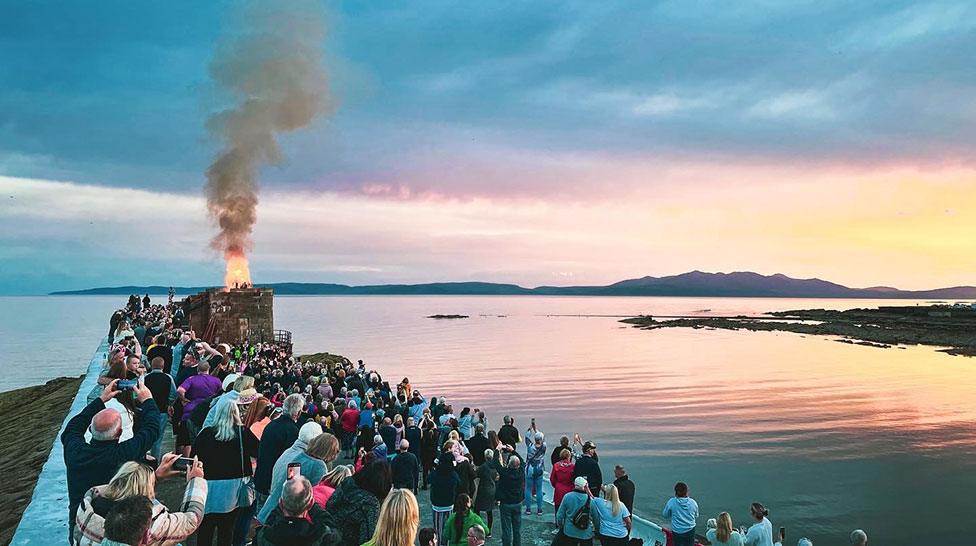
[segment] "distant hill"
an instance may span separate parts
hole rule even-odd
[[[659,277],[649,276],[621,281],[607,286],[545,286],[526,288],[512,284],[477,282],[461,282],[349,286],[341,284],[319,283],[269,283],[256,286],[273,288],[278,295],[552,295],[619,296],[750,297],[851,298],[882,299],[976,299],[976,286],[961,286],[918,291],[907,291],[885,286],[866,288],[852,288],[820,279],[795,279],[781,274],[763,275],[752,272],[712,273],[694,271],[678,275]],[[122,286],[70,291],[52,292],[51,295],[90,295],[167,294],[168,286]],[[178,294],[201,292],[209,287],[175,287]]]

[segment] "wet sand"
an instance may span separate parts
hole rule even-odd
[[[0,546],[9,544],[25,509],[31,499],[38,475],[47,459],[63,420],[79,388],[81,378],[68,378],[62,377],[50,381],[43,385],[28,387],[0,393],[0,444],[4,446],[0,454],[0,473],[5,477],[0,483]]]

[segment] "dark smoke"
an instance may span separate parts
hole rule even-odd
[[[244,255],[251,246],[251,233],[256,220],[258,197],[257,169],[262,164],[278,164],[283,159],[275,138],[275,134],[295,130],[305,126],[328,107],[327,79],[323,66],[324,21],[321,6],[313,1],[289,0],[245,1],[240,22],[222,38],[210,67],[211,77],[220,89],[233,97],[237,106],[211,115],[206,126],[224,147],[207,170],[206,194],[209,213],[220,229],[210,245],[225,254],[225,258]]]

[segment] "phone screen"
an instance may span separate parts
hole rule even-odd
[[[291,480],[300,475],[300,463],[289,463],[287,469],[287,479]]]

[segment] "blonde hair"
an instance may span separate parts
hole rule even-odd
[[[311,440],[308,444],[306,451],[307,455],[321,460],[327,463],[334,461],[338,455],[339,447],[339,443],[335,436],[329,433],[322,433]]]
[[[416,498],[412,492],[406,489],[393,489],[387,496],[382,505],[371,542],[375,546],[413,546],[419,526],[419,508]]]
[[[151,499],[155,499],[155,473],[148,465],[130,461],[123,464],[112,478],[101,496],[110,500],[119,500],[135,496],[145,496]]]
[[[570,460],[572,455],[572,451],[566,448],[562,448],[560,451],[559,456],[560,460]]]
[[[603,487],[604,494],[606,499],[611,505],[611,514],[615,517],[619,515],[621,511],[621,506],[622,504],[620,500],[618,491],[615,485],[611,484],[608,484]]]
[[[732,530],[732,520],[730,514],[727,512],[723,512],[718,515],[716,523],[716,539],[721,542],[728,542],[731,536]]]
[[[339,465],[324,475],[320,482],[335,488],[344,480],[352,475],[352,469],[347,465]]]
[[[247,389],[254,387],[255,382],[253,377],[245,375],[240,375],[234,382],[233,386],[233,390],[239,393]]]
[[[460,441],[460,436],[456,430],[451,430],[449,434],[448,435],[448,439],[456,441]]]
[[[239,408],[234,401],[220,398],[214,409],[214,422],[213,426],[215,440],[220,441],[228,441],[237,438],[237,426],[242,424]]]

